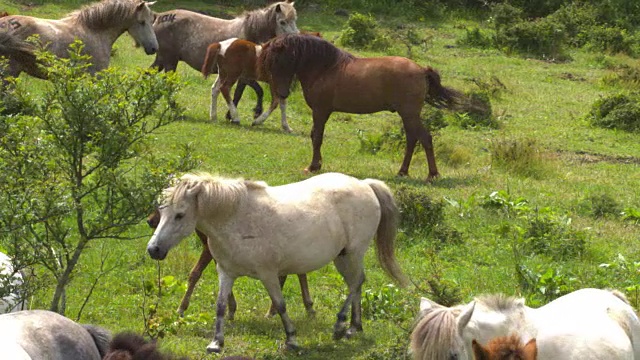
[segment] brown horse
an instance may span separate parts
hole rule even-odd
[[[481,345],[474,338],[472,344],[475,360],[536,360],[537,356],[537,348],[536,339],[531,339],[526,345],[522,345],[520,337],[516,335],[510,335],[512,336],[507,336],[495,338],[488,343],[486,347]]]
[[[172,354],[164,353],[160,352],[157,348],[157,344],[153,341],[147,341],[141,336],[137,334],[129,332],[115,334],[109,345],[109,349],[103,359],[104,360],[175,360],[179,359],[184,360],[189,359],[185,357],[178,357]]]
[[[322,144],[325,125],[331,113],[335,111],[360,114],[373,113],[385,110],[397,112],[401,117],[406,135],[406,146],[404,159],[399,171],[399,175],[407,175],[410,163],[416,143],[420,141],[425,150],[429,168],[428,180],[438,176],[432,142],[432,135],[422,124],[420,113],[425,102],[438,106],[454,108],[462,94],[454,90],[441,86],[439,73],[429,67],[423,67],[406,58],[396,57],[358,58],[336,47],[328,41],[313,36],[292,34],[276,38],[264,44],[259,60],[261,72],[270,75],[271,91],[281,98],[288,98],[293,80],[296,76],[300,81],[305,99],[313,114],[313,125],[311,133],[313,148],[313,158],[307,170],[313,172],[320,169],[322,159],[320,149]]]
[[[190,303],[190,299],[196,284],[199,280],[204,270],[213,259],[209,249],[207,236],[200,231],[196,229],[196,233],[202,243],[203,248],[200,256],[197,262],[192,269],[188,278],[188,286],[185,294],[178,309],[180,316],[183,316]],[[312,317],[315,313],[313,307],[313,302],[310,295],[306,274],[298,274],[302,295],[304,305],[308,315]],[[233,320],[237,307],[237,303],[232,291],[231,291],[228,297],[228,303],[229,309],[228,318]],[[157,228],[160,221],[160,214],[157,208],[153,213],[148,216],[147,221],[148,225],[153,229]],[[266,316],[274,316],[277,312],[273,302]],[[284,285],[287,277],[283,276],[279,277],[281,289]]]
[[[158,43],[152,27],[154,16],[149,7],[152,3],[148,3],[141,0],[104,0],[97,3],[91,4],[71,13],[59,20],[42,19],[28,16],[10,15],[0,18],[0,56],[6,56],[9,60],[8,75],[16,77],[23,71],[33,76],[44,78],[45,74],[38,68],[34,53],[35,47],[24,40],[33,35],[38,35],[40,43],[44,45],[47,50],[59,57],[68,57],[69,45],[78,39],[84,43],[84,52],[91,56],[92,65],[88,71],[95,72],[108,67],[113,43],[126,31],[139,43],[143,46],[147,54],[154,54],[158,48]]]
[[[244,13],[233,19],[229,20],[217,18],[185,10],[173,10],[157,14],[153,27],[159,42],[160,48],[152,65],[160,70],[171,71],[175,70],[179,61],[183,61],[197,71],[201,71],[207,48],[209,44],[222,41],[234,37],[248,40],[257,43],[262,43],[278,35],[286,33],[297,33],[298,29],[296,24],[297,14],[293,2],[283,2],[273,3],[265,8]],[[256,92],[258,99],[254,112],[255,118],[262,113],[263,90],[256,81],[247,82]],[[245,86],[245,82],[241,81],[234,95],[234,102],[237,106]]]

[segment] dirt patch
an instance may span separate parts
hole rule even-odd
[[[629,156],[619,155],[609,155],[603,154],[591,153],[584,151],[566,151],[560,150],[556,152],[560,157],[569,161],[580,163],[587,163],[585,164],[604,162],[610,163],[631,164],[640,164],[640,157]]]

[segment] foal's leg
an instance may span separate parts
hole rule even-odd
[[[274,111],[278,104],[278,98],[276,94],[272,91],[271,90],[272,99],[269,107],[268,110],[259,115],[253,122],[252,125],[261,125],[271,114]]]
[[[334,264],[345,280],[349,289],[349,293],[340,311],[337,315],[337,321],[334,327],[334,339],[338,340],[345,336],[349,338],[359,331],[363,331],[361,316],[361,297],[362,285],[364,281],[364,269],[362,261],[363,255],[353,254],[340,255],[334,260]],[[347,312],[351,304],[351,324],[348,330],[346,327]]]
[[[231,292],[235,278],[232,278],[217,266],[219,281],[219,291],[217,301],[216,311],[215,332],[213,341],[207,346],[207,352],[209,353],[214,352],[219,353],[224,345],[224,333],[223,329],[224,323],[224,317],[227,305],[227,300]]]
[[[323,140],[324,128],[330,114],[330,112],[322,111],[313,109],[313,125],[310,136],[312,141],[313,153],[311,164],[305,169],[305,173],[310,172],[314,172],[320,170],[322,163],[321,148]]]
[[[286,311],[286,305],[281,291],[279,278],[274,275],[272,276],[266,276],[260,279],[266,288],[277,311],[281,318],[286,334],[286,341],[285,343],[288,349],[293,350],[300,349],[295,338],[295,328]]]
[[[219,74],[211,89],[211,93],[210,116],[210,120],[214,122],[217,121],[217,98],[219,94],[221,86],[222,86],[221,76]]]
[[[256,101],[256,105],[253,110],[254,112],[254,119],[258,117],[263,111],[263,101],[264,93],[262,88],[257,81],[251,80],[241,79],[238,83],[235,89],[233,101],[236,107],[241,99],[244,89],[248,85],[255,91],[257,99]],[[227,119],[231,119],[230,113],[228,111],[227,115]]]
[[[226,78],[223,82],[221,89],[222,94],[228,106],[229,111],[227,112],[230,114],[231,122],[235,124],[240,124],[240,120],[239,118],[237,109],[234,104],[231,100],[230,93],[230,89],[233,84],[237,79]]]

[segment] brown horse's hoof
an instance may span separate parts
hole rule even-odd
[[[433,182],[434,181],[440,176],[439,173],[436,172],[435,174],[429,174],[427,178],[426,177],[426,182],[429,183]]]
[[[407,177],[408,175],[408,171],[406,171],[400,170],[397,174],[397,176],[402,177]]]

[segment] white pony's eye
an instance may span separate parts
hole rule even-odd
[[[280,23],[281,26],[285,26],[286,24],[287,23],[283,20],[281,20]]]
[[[145,25],[145,21],[140,21],[139,24],[143,26]]]
[[[180,220],[184,217],[184,213],[179,213],[177,214],[176,214],[174,219],[176,220]]]

